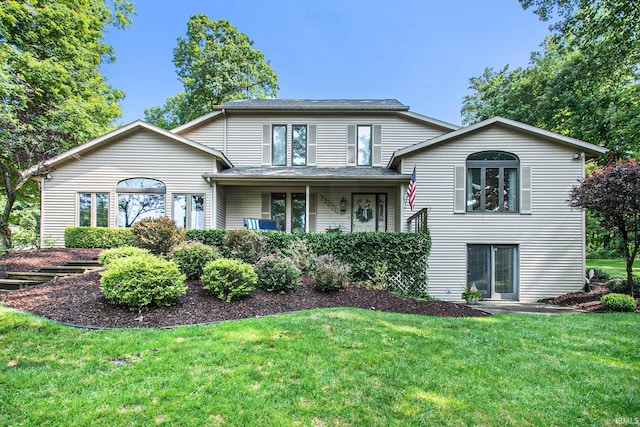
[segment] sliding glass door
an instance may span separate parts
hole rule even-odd
[[[467,284],[474,285],[481,291],[483,298],[502,299],[513,300],[517,299],[518,269],[518,247],[515,245],[468,245],[467,270]]]

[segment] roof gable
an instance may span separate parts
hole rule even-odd
[[[92,140],[68,150],[44,162],[44,166],[54,166],[67,160],[75,158],[116,140],[118,140],[141,130],[146,130],[158,134],[171,140],[201,151],[209,155],[217,157],[227,167],[234,167],[222,152],[184,137],[178,135],[142,121],[137,120]],[[43,165],[34,165],[27,171],[32,172],[40,168]]]
[[[450,142],[458,138],[470,133],[493,126],[502,126],[520,131],[565,145],[581,149],[590,157],[595,157],[601,154],[608,152],[609,150],[603,147],[573,138],[502,117],[497,116],[492,118],[473,124],[413,145],[396,151],[392,156],[387,166],[391,168],[396,167],[400,159],[414,152],[429,148],[439,144]]]

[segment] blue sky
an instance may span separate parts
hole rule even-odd
[[[528,65],[531,51],[535,51],[548,33],[548,23],[540,22],[532,11],[522,9],[518,0],[400,0],[390,1],[368,0],[327,0],[313,1],[291,0],[139,0],[134,1],[137,15],[133,17],[133,24],[125,31],[112,30],[105,39],[116,49],[117,62],[102,66],[103,74],[112,86],[124,91],[121,124],[144,118],[144,108],[165,103],[166,98],[182,90],[172,60],[177,37],[185,35],[187,21],[192,14],[203,13],[215,20],[225,18],[254,41],[254,48],[262,51],[279,78],[279,98],[330,99],[335,98],[394,98],[411,107],[412,111],[456,124],[461,122],[460,112],[463,97],[470,93],[468,79],[481,74],[485,67],[501,68],[507,64],[513,67]]]

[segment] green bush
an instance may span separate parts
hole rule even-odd
[[[173,248],[168,256],[177,264],[180,271],[186,275],[188,279],[193,280],[201,279],[204,267],[210,262],[220,257],[219,251],[212,247],[196,241],[191,241],[187,242],[183,242]]]
[[[630,294],[630,290],[626,279],[619,278],[615,278],[606,282],[605,285],[610,292],[615,293],[621,293]],[[640,280],[634,280],[634,293],[640,293]]]
[[[235,259],[220,258],[207,264],[204,269],[201,279],[204,289],[213,295],[228,302],[246,296],[255,288],[257,280],[257,276],[251,265]]]
[[[599,269],[593,269],[594,273],[593,278],[599,280],[609,280],[611,275],[607,272],[603,270]],[[586,277],[588,277],[590,272],[590,269],[586,271]]]
[[[300,285],[300,272],[291,259],[282,254],[283,253],[279,251],[274,254],[269,255],[260,259],[255,266],[255,270],[257,274],[257,285],[267,291],[284,293],[294,289],[296,285]]]
[[[109,263],[102,274],[101,281],[101,289],[106,299],[113,303],[126,306],[132,309],[142,309],[153,305],[158,306],[165,306],[172,305],[179,296],[185,294],[187,289],[184,283],[185,277],[178,269],[177,264],[152,255],[141,255],[116,259]]]
[[[172,247],[184,240],[185,235],[185,231],[176,227],[175,222],[167,217],[158,217],[160,218],[148,219],[137,222],[132,226],[134,237],[134,241],[137,246],[148,249],[153,253],[157,255],[164,255],[168,253]]]
[[[611,294],[604,295],[601,299],[601,304],[606,310],[624,312],[635,312],[637,305],[637,303],[635,299],[629,295],[617,293],[609,293]]]
[[[133,256],[137,256],[150,255],[150,252],[148,250],[136,247],[130,246],[122,246],[124,247],[114,248],[108,249],[101,252],[98,257],[98,262],[104,266],[108,266],[111,262],[117,259],[129,257]]]
[[[86,227],[67,227],[65,230],[65,247],[70,248],[101,248],[106,249],[124,246],[130,246],[134,245],[133,232],[131,228]]]
[[[222,253],[226,257],[240,260],[252,265],[256,263],[262,256],[267,255],[267,239],[264,235],[253,231],[245,230],[228,230],[223,239]]]
[[[306,241],[302,240],[296,240],[291,243],[290,248],[283,252],[289,256],[303,275],[313,275],[316,266],[315,262],[316,256],[310,249]]]
[[[316,262],[316,267],[314,279],[314,286],[317,290],[325,292],[330,291],[335,291],[344,288],[348,279],[350,269],[348,265],[340,261],[332,255],[322,255],[317,257]]]
[[[227,232],[227,230],[211,229],[201,230],[191,229],[186,231],[186,239],[191,240],[195,240],[205,244],[206,245],[219,248],[222,246],[223,239]]]

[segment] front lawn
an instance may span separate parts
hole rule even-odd
[[[606,271],[612,278],[614,277],[627,278],[626,269],[626,260],[621,258],[609,259],[590,259],[590,258],[586,260],[586,267],[587,271],[590,269],[596,269]],[[640,278],[640,261],[634,260],[633,271],[634,277]]]
[[[66,327],[0,306],[0,425],[180,425],[303,426],[347,425],[378,426],[439,425],[537,426],[542,425],[636,425],[640,419],[640,374],[638,314],[539,315],[499,315],[483,318],[439,318],[352,309],[318,309],[270,317],[171,329],[84,330]]]

